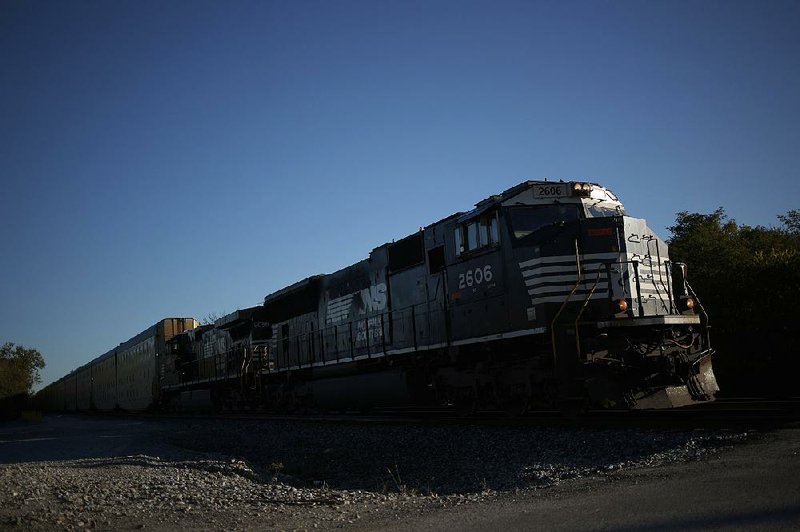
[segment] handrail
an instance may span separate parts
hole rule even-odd
[[[580,338],[578,324],[579,321],[598,285],[602,272],[599,263],[598,265],[597,272],[597,276],[595,282],[585,300],[578,314],[574,323],[575,331],[576,346],[578,355],[580,357],[581,348],[580,343]]]
[[[551,322],[551,344],[553,356],[553,362],[555,367],[557,356],[556,349],[555,326],[556,322],[565,308],[567,304],[581,283],[582,281],[582,269],[580,261],[580,257],[577,238],[574,242],[575,246],[575,252],[577,271],[577,278],[576,283],[565,299],[558,311]]]
[[[664,270],[666,273],[667,281],[665,285],[661,272],[661,264],[660,247],[657,240],[656,243],[656,251],[659,264],[659,282],[665,287],[669,303],[669,309],[667,309],[668,314],[672,314],[674,310],[674,305],[671,288],[672,280],[671,264],[667,258],[664,262]]]
[[[383,352],[390,348],[399,350],[412,349],[421,342],[418,336],[423,330],[428,344],[446,344],[450,336],[440,323],[446,315],[447,309],[427,301],[396,309],[389,309],[370,315],[357,315],[337,323],[326,324],[321,320],[313,330],[293,334],[286,338],[291,346],[291,352],[285,352],[280,348],[283,338],[276,337],[264,342],[269,348],[265,351],[260,364],[249,363],[245,371],[273,372],[286,370],[289,366],[307,367],[319,362],[330,363],[345,357],[353,358]],[[667,276],[640,280],[637,267],[644,266],[636,260],[620,260],[597,263],[590,261],[585,264],[578,243],[575,239],[576,280],[550,323],[553,363],[558,359],[555,330],[570,303],[577,301],[580,305],[574,324],[576,332],[576,346],[580,353],[580,335],[577,328],[599,286],[604,270],[611,282],[613,265],[629,265],[619,271],[624,277],[626,269],[636,278],[625,282],[626,292],[636,290],[640,312],[644,312],[642,287],[661,283],[660,296],[664,295],[664,282],[669,282],[669,266],[666,262]],[[176,369],[196,379],[202,377],[212,380],[225,379],[236,373],[224,353],[214,353],[208,358],[202,356],[206,350],[213,350],[219,346],[199,346],[196,359],[176,363]],[[596,278],[582,300],[576,295],[590,276],[593,266],[597,266]],[[500,300],[504,294],[478,295],[471,302]],[[401,335],[392,335],[392,330],[399,327],[407,332]],[[614,294],[609,284],[609,298]],[[300,349],[295,353],[298,338]],[[314,342],[304,341],[313,337]]]
[[[706,345],[709,349],[711,347],[709,325],[709,318],[704,306],[695,292],[688,282],[684,280],[684,281],[689,292],[699,306],[700,308],[700,315],[701,323],[704,329],[706,338]]]
[[[658,274],[658,281],[663,285],[663,281],[661,267],[660,253],[657,240],[652,236],[647,242],[647,250],[650,257],[650,274],[652,278],[652,283],[658,297],[659,301],[666,312],[670,313],[670,310],[664,302],[658,285],[656,281],[656,277],[653,273],[653,258],[650,249],[650,245],[655,239],[656,245],[657,266]],[[671,298],[670,300],[670,307],[671,305]]]

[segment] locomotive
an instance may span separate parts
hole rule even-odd
[[[261,305],[235,311],[212,324],[200,326],[191,318],[168,319],[149,329],[154,345],[144,363],[151,371],[134,376],[149,401],[137,402],[134,408],[214,406],[218,408],[330,409],[412,405],[438,405],[464,410],[501,407],[518,413],[530,408],[669,408],[713,400],[718,388],[712,368],[708,316],[686,279],[686,266],[669,260],[668,246],[640,219],[629,216],[617,196],[600,184],[578,181],[527,181],[477,203],[472,211],[455,213],[404,238],[372,249],[367,258],[331,274],[311,276],[266,296]],[[81,379],[69,376],[43,390],[54,406],[78,403],[60,396],[73,393],[64,379]],[[89,374],[88,407],[100,407]],[[86,366],[108,364],[113,355],[106,354]],[[126,408],[120,397],[115,406]]]

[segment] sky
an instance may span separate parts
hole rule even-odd
[[[331,272],[366,257],[370,250],[528,179],[591,180],[613,189],[633,216],[642,217],[664,238],[678,211],[710,212],[721,206],[741,224],[777,225],[776,215],[800,207],[800,2],[674,1],[303,1],[2,1],[0,11],[0,340],[38,348],[45,358],[44,385],[166,317],[218,315],[260,303],[267,294],[312,274]]]

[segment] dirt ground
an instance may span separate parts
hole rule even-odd
[[[192,424],[171,421],[82,416],[52,416],[39,423],[16,422],[0,425],[0,527],[41,530],[64,529],[191,529],[220,530],[293,529],[420,530],[553,529],[560,530],[795,529],[800,528],[800,427],[735,435],[717,431],[584,431],[417,427],[367,427],[203,421]],[[388,451],[395,467],[384,466]],[[436,472],[436,484],[422,473]],[[357,475],[350,464],[360,465]]]

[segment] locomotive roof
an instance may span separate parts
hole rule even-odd
[[[427,229],[448,221],[454,218],[458,218],[459,223],[479,215],[528,189],[542,185],[549,185],[575,182],[560,180],[545,180],[527,180],[503,191],[501,193],[492,195],[477,202],[472,210],[466,211],[459,211],[427,225],[420,229]],[[594,182],[585,180],[577,180],[580,182],[585,182],[602,189],[613,197],[615,197],[609,190]],[[375,247],[372,251],[382,248],[414,234],[414,233]]]
[[[442,224],[456,218],[458,223],[468,220],[483,213],[517,195],[536,186],[570,183],[575,181],[553,180],[527,180],[505,190],[498,194],[492,195],[477,202],[474,208],[467,212],[459,211],[449,215],[439,220],[420,228],[420,231]],[[341,271],[351,268],[354,264],[350,264],[334,272],[327,274],[318,274],[304,279],[284,288],[265,296],[264,301],[265,305],[306,288],[310,284],[330,275],[334,275]],[[385,248],[417,233],[415,232],[377,246],[371,250],[370,257],[377,251]],[[612,197],[616,198],[609,190],[594,182],[581,180],[582,184],[588,182],[593,186],[602,189]],[[370,258],[362,260],[372,260]]]
[[[500,193],[489,197],[476,203],[474,207],[479,208],[485,205],[496,205],[526,190],[536,186],[569,183],[573,183],[576,181],[565,181],[563,180],[553,181],[545,179],[546,180],[530,180],[523,182]],[[588,183],[595,187],[606,189],[599,184],[586,180],[576,180],[582,183]]]
[[[318,274],[306,278],[293,284],[265,296],[264,301],[264,305],[307,287],[314,282],[317,282],[325,276],[324,274]]]
[[[251,307],[237,310],[218,319],[214,323],[215,327],[226,329],[234,326],[251,318],[256,311],[263,308],[263,305],[259,305]]]
[[[106,352],[90,362],[91,363],[99,362],[111,357],[115,354],[116,348],[112,348]]]
[[[184,319],[182,318],[164,318],[134,336],[128,340],[120,343],[117,347],[111,349],[95,358],[73,371],[76,372],[95,363],[100,362],[114,356],[117,350],[121,351],[133,346],[155,333],[156,329],[160,323],[167,319]]]

